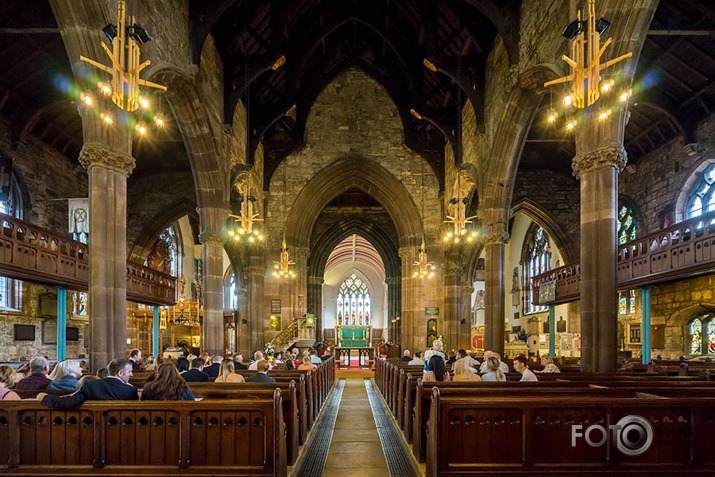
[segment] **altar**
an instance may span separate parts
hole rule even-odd
[[[355,326],[345,325],[343,326],[337,326],[336,331],[337,347],[342,348],[366,348],[371,346],[371,328],[368,326]]]

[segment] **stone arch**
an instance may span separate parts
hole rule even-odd
[[[230,187],[229,165],[220,143],[223,132],[216,130],[217,123],[201,101],[202,95],[198,90],[195,79],[182,70],[169,66],[163,66],[153,71],[151,78],[169,86],[166,96],[182,136],[188,154],[197,193],[198,208],[211,207],[227,209]]]
[[[671,343],[671,350],[678,350],[681,354],[685,354],[685,339],[687,331],[686,328],[690,320],[695,317],[707,313],[711,313],[715,312],[715,303],[711,303],[701,302],[685,307],[674,312],[666,322],[666,326],[670,327],[673,343]]]
[[[333,199],[342,193],[352,188],[358,189],[372,196],[385,207],[386,211],[394,222],[398,233],[400,247],[409,247],[418,245],[421,239],[422,231],[419,209],[408,190],[400,183],[398,179],[376,161],[362,157],[348,157],[337,161],[321,170],[308,182],[290,207],[290,211],[299,211],[299,213],[289,213],[286,226],[286,239],[297,247],[306,247],[310,245],[313,226],[323,208]]]
[[[317,329],[322,329],[322,317],[320,311],[322,307],[322,283],[325,272],[325,266],[332,250],[344,239],[353,234],[357,234],[368,240],[378,252],[385,267],[385,273],[388,292],[388,316],[392,316],[401,308],[401,260],[398,254],[398,248],[388,233],[377,224],[369,221],[352,219],[339,222],[315,239],[308,260],[308,283],[307,302],[317,314]]]
[[[196,243],[198,238],[198,230],[196,229],[199,219],[195,204],[185,201],[181,201],[167,208],[163,209],[157,214],[145,223],[145,225],[132,246],[128,255],[128,260],[141,263],[146,259],[151,247],[159,234],[171,224],[185,215],[188,215],[192,228],[194,242]]]
[[[536,203],[528,199],[523,199],[512,208],[512,215],[518,212],[522,212],[532,220],[542,226],[561,253],[563,259],[565,264],[575,264],[579,262],[580,258],[580,252],[577,244],[573,241],[572,237],[551,214],[546,211]]]

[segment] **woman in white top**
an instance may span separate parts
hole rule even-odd
[[[535,372],[546,373],[560,373],[559,369],[554,363],[552,357],[545,355],[540,358],[540,362],[543,367],[543,370]]]
[[[487,364],[487,371],[489,371],[482,376],[482,381],[489,382],[506,382],[506,377],[500,368],[500,361],[492,355],[486,362]]]

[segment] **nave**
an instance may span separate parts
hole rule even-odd
[[[346,371],[336,384],[307,444],[293,470],[291,475],[303,477],[356,477],[365,475],[398,477],[414,477],[424,475],[424,465],[420,471],[391,415],[388,407],[371,378],[373,372]]]

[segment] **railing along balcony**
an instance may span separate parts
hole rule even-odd
[[[37,283],[66,287],[75,290],[86,291],[88,287],[89,273],[89,249],[87,245],[61,236],[44,229],[1,213],[2,229],[0,236],[0,275],[10,278],[19,279]],[[127,299],[146,304],[174,304],[176,300],[176,278],[137,264],[127,263]]]
[[[709,273],[715,273],[715,212],[710,212],[696,218],[689,219],[649,235],[618,246],[617,267],[617,287],[622,290],[667,282]],[[558,304],[578,300],[580,296],[580,265],[569,265],[552,270],[532,278],[532,284],[538,305]]]

